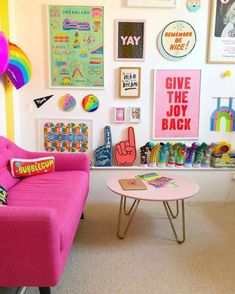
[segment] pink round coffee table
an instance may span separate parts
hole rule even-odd
[[[165,176],[175,180],[175,186],[169,185],[160,188],[156,188],[145,181],[143,181],[147,188],[146,190],[123,190],[119,182],[120,179],[132,179],[144,172],[128,172],[109,178],[106,184],[109,189],[115,193],[121,196],[120,203],[118,222],[117,234],[118,238],[122,239],[126,237],[128,229],[132,221],[140,201],[142,200],[149,201],[161,201],[163,204],[169,221],[176,240],[179,243],[183,243],[185,240],[185,216],[184,199],[191,197],[199,192],[199,185],[192,181],[177,175],[168,174],[165,172],[155,172],[161,176]],[[172,219],[176,219],[179,214],[179,202],[181,202],[182,224],[182,239],[179,239],[174,225]],[[129,220],[122,233],[121,230],[122,215],[129,215]],[[129,210],[127,210],[126,205],[126,198],[131,198],[134,200]],[[176,201],[176,213],[173,212],[170,206],[169,201]]]

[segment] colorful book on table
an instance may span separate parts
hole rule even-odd
[[[135,177],[141,179],[145,181],[149,181],[148,182],[160,177],[157,173],[145,173],[147,174],[138,175]]]
[[[131,179],[120,179],[119,182],[123,190],[146,190],[147,188],[145,184],[139,179],[133,178],[129,178]]]
[[[148,182],[150,184],[156,187],[157,188],[163,187],[171,184],[175,183],[175,180],[174,179],[163,176],[160,177]]]

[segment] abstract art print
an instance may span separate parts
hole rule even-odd
[[[48,152],[71,153],[87,153],[91,154],[92,148],[92,120],[64,119],[39,119],[39,147],[40,151]]]
[[[49,57],[50,63],[50,87],[57,88],[104,88],[104,57],[103,40],[104,18],[104,8],[96,6],[83,6],[61,5],[48,5],[49,29],[49,45],[50,53]]]

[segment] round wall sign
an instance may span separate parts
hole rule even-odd
[[[199,0],[187,0],[187,7],[190,12],[195,12],[199,10],[197,9],[199,9],[201,5],[201,1]]]
[[[184,21],[179,20],[170,23],[162,30],[158,38],[158,44],[159,50],[163,57],[167,58],[166,59],[175,61],[180,60],[187,56],[192,51],[195,46],[196,42],[196,34],[194,28],[188,23]]]
[[[99,101],[97,97],[91,94],[88,95],[83,98],[82,105],[84,109],[85,110],[89,112],[92,112],[98,109],[99,105]]]
[[[76,104],[76,100],[73,96],[69,94],[65,94],[64,96],[60,97],[59,102],[58,100],[58,104],[61,110],[68,112],[73,110],[75,108]]]

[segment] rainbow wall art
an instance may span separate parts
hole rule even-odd
[[[23,50],[16,45],[10,42],[9,43],[9,54],[10,56],[8,65],[5,72],[9,77],[16,88],[17,89],[21,88],[23,86],[29,82],[32,76],[32,70],[30,62]]]
[[[210,130],[213,131],[220,131],[221,124],[221,120],[224,118],[226,121],[226,132],[231,132],[235,131],[235,112],[232,107],[233,99],[235,99],[235,97],[231,97],[227,98],[228,97],[223,98],[219,97],[217,99],[217,107],[211,116],[211,121]],[[229,106],[221,106],[221,99],[229,99]]]

